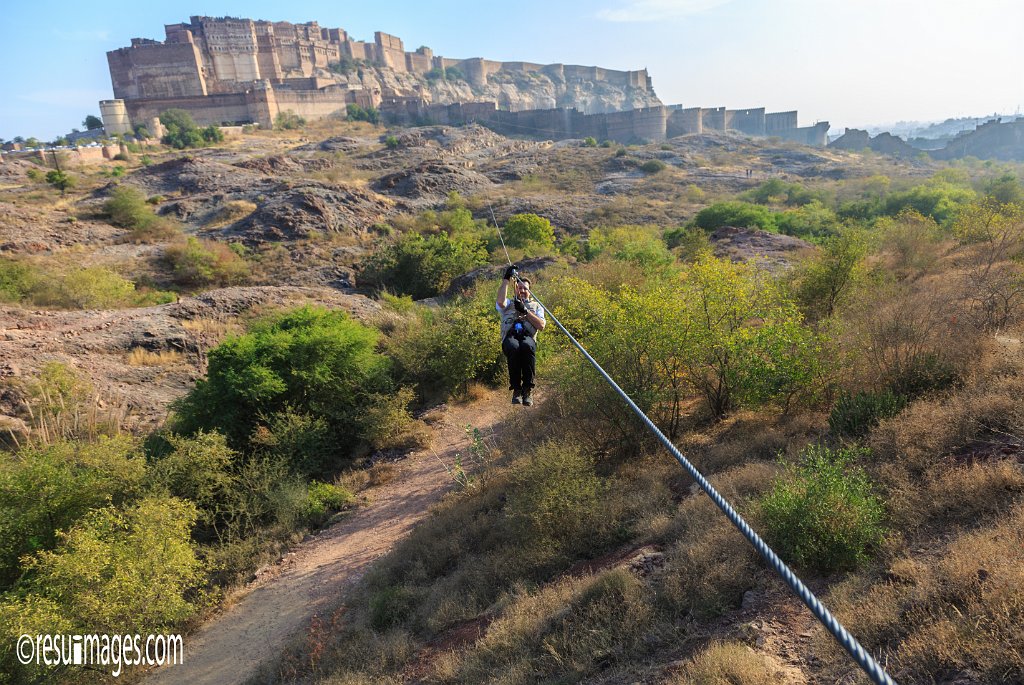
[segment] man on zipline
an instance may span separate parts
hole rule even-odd
[[[531,391],[534,386],[536,359],[536,336],[546,326],[544,309],[530,296],[530,279],[517,277],[517,265],[510,265],[506,270],[497,294],[496,308],[501,317],[502,350],[508,361],[510,388],[513,392],[512,404],[532,405]],[[508,299],[508,285],[515,278],[513,299]]]

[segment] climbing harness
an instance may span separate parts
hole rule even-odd
[[[543,309],[549,318],[622,399],[680,464],[766,561],[775,570],[876,685],[897,685],[884,669],[860,644],[818,599],[815,595],[750,526],[745,520],[715,488],[710,482],[676,447],[622,389],[535,294],[531,293],[533,298]],[[488,206],[509,265],[512,264],[493,210]],[[518,273],[513,273],[513,277],[519,282]]]

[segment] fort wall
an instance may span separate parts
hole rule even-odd
[[[505,135],[560,139],[592,137],[598,140],[611,140],[622,143],[656,142],[680,135],[694,134],[712,130],[725,131],[726,108],[701,109],[661,106],[607,113],[585,114],[575,109],[561,108],[537,110],[509,111],[498,109],[495,102],[469,103],[446,105],[427,105],[413,98],[386,98],[380,107],[387,121],[403,125],[434,124],[459,125],[477,122]],[[828,122],[822,122],[810,127],[775,130],[774,135],[809,145],[824,146],[827,141]],[[763,130],[767,115],[763,109],[753,110],[735,110],[749,113],[750,120],[733,118],[733,122],[755,130]],[[707,122],[716,124],[718,128],[704,128]]]

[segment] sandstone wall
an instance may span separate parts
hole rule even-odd
[[[108,62],[115,99],[165,98],[172,97],[192,97],[205,95],[207,91],[206,83],[201,73],[201,56],[193,43],[139,43],[130,47],[122,48],[107,53]]]

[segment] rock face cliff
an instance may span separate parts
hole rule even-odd
[[[428,104],[450,104],[458,102],[491,101],[498,103],[498,108],[513,111],[537,109],[573,108],[588,114],[621,111],[661,105],[661,101],[651,89],[642,89],[634,86],[614,84],[604,80],[569,77],[539,71],[502,71],[489,75],[485,86],[474,86],[462,78],[429,79],[418,74],[377,67],[363,67],[340,77],[332,75],[350,86],[359,85],[365,90],[410,97],[421,96]]]

